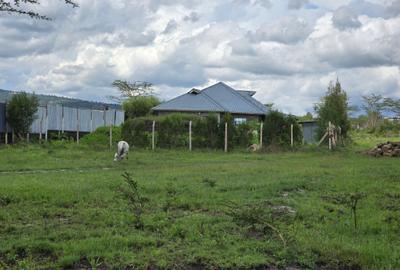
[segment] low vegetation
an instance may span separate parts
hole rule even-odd
[[[48,145],[0,147],[0,268],[14,269],[265,269],[269,267],[303,269],[400,269],[400,207],[399,165],[394,158],[376,158],[363,155],[358,150],[373,147],[376,142],[365,139],[352,148],[333,151],[308,147],[300,150],[269,154],[236,151],[226,154],[220,151],[184,151],[162,150],[150,151],[140,150],[131,152],[129,159],[118,163],[112,161],[113,154],[110,150],[59,142]]]

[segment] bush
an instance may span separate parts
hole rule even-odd
[[[29,95],[25,92],[21,92],[14,95],[7,105],[7,120],[10,125],[13,129],[16,134],[22,139],[23,134],[28,133],[32,124],[35,119],[35,115],[38,110],[39,101],[35,95]]]
[[[291,136],[290,138],[291,130],[291,125],[293,125],[293,138],[295,144],[300,144],[302,141],[302,135],[300,127],[297,122],[296,118],[294,116],[290,115],[287,116],[280,112],[276,111],[270,111],[266,116],[264,124],[263,135],[263,140],[266,145],[278,145],[282,146],[286,145],[290,145],[291,141]]]
[[[164,148],[180,147],[184,147],[188,146],[189,142],[189,138],[188,129],[189,121],[193,120],[198,117],[186,114],[172,114],[160,118],[158,122],[157,129],[158,136],[157,143],[158,146]]]
[[[152,96],[135,96],[137,97],[132,97],[127,100],[123,102],[123,108],[125,112],[126,118],[130,119],[138,117],[142,117],[148,115],[153,107],[157,106],[160,102],[156,97]]]
[[[386,119],[379,125],[378,131],[380,135],[381,134],[388,136],[396,136],[399,134],[400,130],[400,122],[398,121],[390,121]]]
[[[192,135],[192,143],[194,147],[203,148],[209,148],[214,149],[218,147],[219,143],[219,132],[218,119],[217,115],[213,114],[209,114],[208,116],[204,117],[199,117],[193,120]]]
[[[133,146],[147,148],[151,147],[151,142],[152,136],[151,132],[152,128],[151,126],[152,124],[153,118],[145,117],[141,117],[139,118],[129,119],[122,125],[122,129],[121,133],[123,139]]]
[[[80,140],[81,143],[84,144],[91,146],[99,147],[104,146],[109,146],[109,134],[110,128],[108,127],[99,127],[93,132],[82,137]],[[121,139],[121,127],[117,126],[116,126],[112,128],[112,140],[113,144],[117,144]]]
[[[154,117],[144,117],[127,120],[122,127],[122,137],[129,143],[138,147],[151,147],[152,133],[152,121],[156,120],[155,135],[156,145],[160,148],[171,148],[188,147],[189,141],[189,122],[192,121],[192,147],[199,148],[223,149],[224,145],[225,127],[224,122],[228,121],[228,148],[231,149],[235,147],[246,147],[250,145],[254,139],[254,135],[252,131],[253,127],[249,124],[242,124],[235,127],[232,115],[225,115],[219,125],[216,114],[211,114],[205,117],[201,117],[196,115],[184,114],[177,113],[164,116]]]

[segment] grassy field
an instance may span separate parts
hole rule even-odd
[[[0,268],[10,269],[272,269],[276,268],[307,269],[400,269],[400,161],[396,159],[367,157],[356,152],[360,149],[371,146],[371,140],[364,140],[355,148],[330,152],[311,148],[293,152],[266,154],[207,152],[165,151],[133,151],[128,159],[116,164],[112,161],[113,153],[106,150],[90,150],[82,146],[63,145],[0,147]],[[137,183],[141,206],[134,210],[124,194],[129,188],[122,175],[128,171]],[[357,228],[354,224],[351,205],[358,198],[356,208]],[[140,212],[143,227],[139,226],[134,214]]]

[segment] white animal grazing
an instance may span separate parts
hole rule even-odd
[[[129,144],[127,142],[123,141],[119,141],[117,147],[117,151],[114,156],[114,161],[119,161],[126,157],[127,157],[129,150]]]

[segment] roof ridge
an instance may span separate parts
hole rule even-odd
[[[224,111],[228,111],[226,108],[219,103],[213,99],[208,95],[204,92],[202,90],[201,92],[202,94],[212,102],[219,107]],[[203,90],[205,90],[204,88]]]
[[[248,100],[235,89],[226,84],[222,82],[219,83],[223,84],[226,87],[237,96],[238,96],[248,104],[254,107],[255,105],[257,108],[257,109],[261,110],[259,106],[256,105]]]

